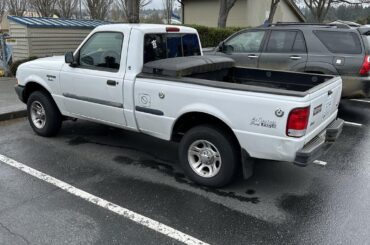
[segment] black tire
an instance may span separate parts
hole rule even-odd
[[[35,133],[41,136],[46,137],[51,137],[57,135],[61,127],[62,123],[62,116],[60,112],[52,98],[48,93],[41,91],[35,91],[30,95],[28,99],[27,104],[28,119],[31,126]],[[41,105],[44,110],[45,123],[37,126],[37,123],[33,121],[32,116],[32,105]]]
[[[179,146],[179,160],[185,172],[190,179],[199,184],[212,187],[221,187],[230,183],[233,179],[240,163],[240,156],[239,147],[232,137],[221,129],[212,125],[200,125],[189,130],[182,139]],[[192,145],[198,146],[197,145],[199,141],[201,146],[204,140],[212,144],[211,148],[215,147],[219,154],[221,162],[218,173],[213,176],[205,177],[197,173],[191,166],[191,158],[193,158],[189,152]],[[193,166],[203,163],[202,162],[201,158],[198,163],[193,164]],[[205,164],[204,170],[208,168]],[[207,174],[207,171],[200,171]],[[208,149],[203,147],[202,149]]]

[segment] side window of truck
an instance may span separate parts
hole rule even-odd
[[[259,52],[261,47],[262,42],[265,34],[265,31],[260,30],[262,31],[249,31],[241,33],[233,37],[225,43],[225,45],[230,47],[232,52],[239,53],[246,53]]]
[[[146,34],[144,38],[144,63],[156,60],[169,58],[189,56],[194,56],[201,55],[199,43],[197,34]]]
[[[267,53],[279,53],[300,52],[306,52],[306,46],[305,41],[303,35],[300,31],[278,31],[272,30],[270,36],[266,50]]]
[[[114,32],[99,32],[90,37],[90,38],[79,51],[79,63],[82,68],[95,69],[102,69],[110,71],[118,71],[120,67],[121,54],[122,50],[123,38],[124,38],[122,33]]]

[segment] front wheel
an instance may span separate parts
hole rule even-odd
[[[195,182],[206,186],[219,187],[224,186],[231,182],[234,176],[240,161],[238,147],[233,138],[221,129],[210,125],[201,125],[189,130],[181,140],[179,148],[179,160],[186,174]]]
[[[27,102],[28,119],[31,126],[35,133],[41,136],[48,137],[55,136],[59,131],[61,127],[62,121],[62,117],[56,105],[52,99],[51,96],[44,92],[40,91],[36,91],[31,94]]]

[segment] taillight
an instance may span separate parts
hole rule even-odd
[[[364,61],[360,70],[360,75],[364,76],[368,76],[370,71],[370,55],[366,55]]]
[[[289,115],[287,125],[286,132],[287,136],[294,137],[301,137],[305,135],[308,124],[310,111],[310,107],[306,107],[304,108],[297,108],[292,110]]]

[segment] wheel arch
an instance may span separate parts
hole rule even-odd
[[[180,141],[185,133],[192,128],[196,126],[207,124],[213,125],[220,128],[229,134],[233,139],[234,143],[236,143],[238,147],[240,147],[240,143],[232,129],[228,124],[221,119],[215,116],[202,112],[197,112],[188,112],[183,114],[176,120],[172,129],[171,137],[171,141],[178,142]]]
[[[334,75],[338,74],[338,72],[335,67],[331,64],[324,62],[308,62],[306,63],[305,72],[308,73],[325,74],[330,75]]]
[[[43,92],[49,96],[50,100],[53,102],[61,115],[61,109],[58,104],[54,99],[49,89],[44,86],[44,85],[34,81],[30,81],[26,83],[23,93],[23,102],[27,104],[29,98],[32,93],[36,91],[40,91]]]
[[[246,149],[242,148],[238,139],[236,135],[228,124],[221,119],[215,116],[202,112],[187,112],[182,115],[178,118],[174,124],[172,131],[171,137],[171,141],[180,142],[185,133],[192,128],[199,125],[203,125],[208,124],[213,125],[217,127],[226,132],[232,139],[234,143],[237,148],[236,150],[240,152],[240,165],[244,179],[247,179],[253,175],[254,163],[254,159],[252,159]]]
[[[25,86],[25,88],[23,92],[23,99],[26,104],[27,102],[29,97],[33,92],[38,91],[42,91],[46,93],[51,97],[52,97],[51,94],[47,88],[39,83],[38,82],[30,81]]]

